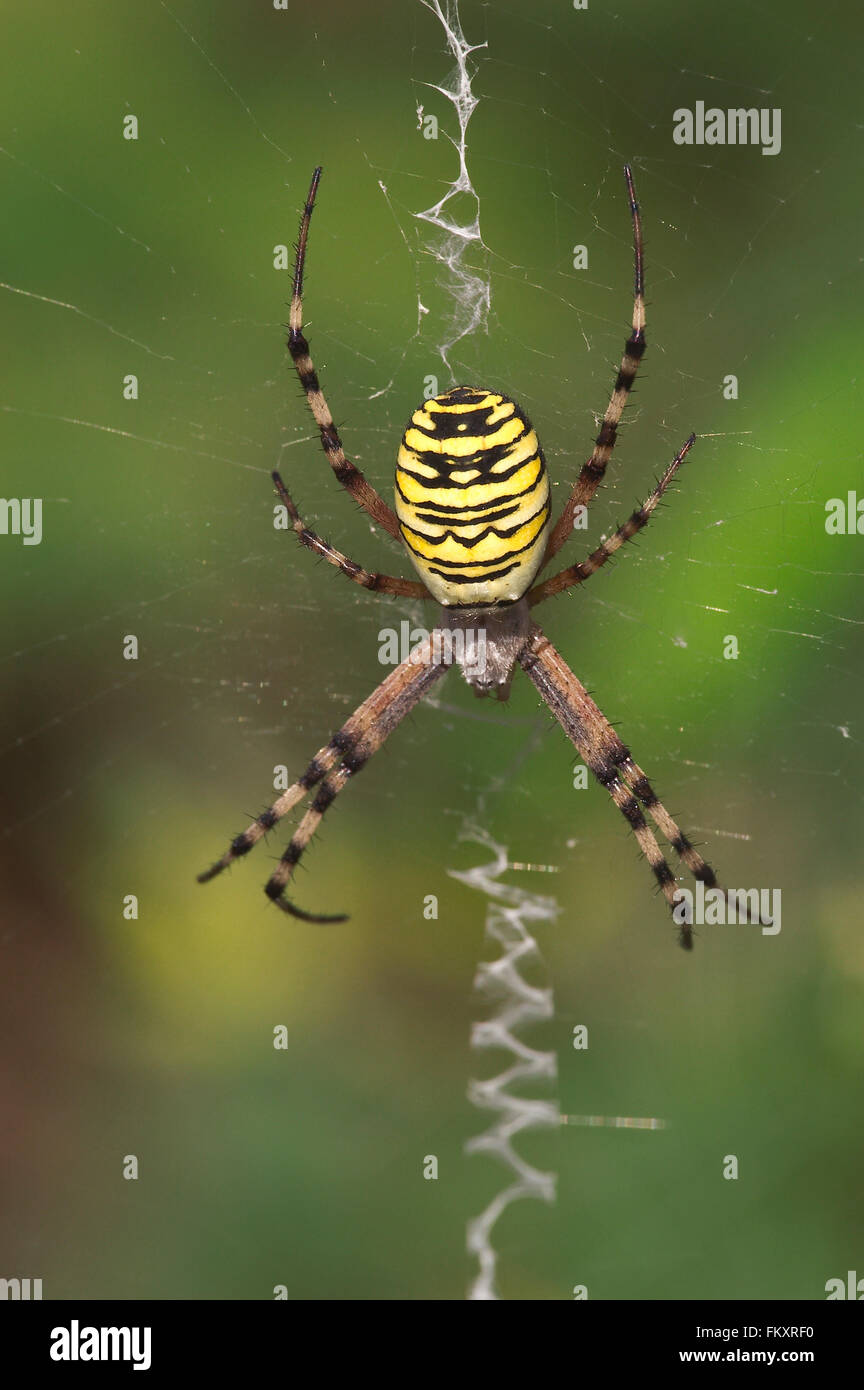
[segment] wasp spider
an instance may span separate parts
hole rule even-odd
[[[264,890],[269,898],[293,916],[311,922],[345,921],[345,915],[316,915],[300,909],[284,895],[295,868],[329,806],[393,730],[455,662],[477,695],[506,699],[517,663],[529,677],[588,767],[626,819],[671,909],[676,907],[676,881],[649,823],[650,819],[689,872],[708,887],[718,887],[716,875],[659,800],[641,767],[531,616],[540,602],[587,580],[646,525],[695,441],[694,434],[685,442],[641,507],[584,559],[537,583],[537,576],[571,536],[576,511],[588,506],[607,470],[622,413],[646,347],[642,232],[630,166],[625,171],[634,238],[635,284],[632,326],[600,431],[556,524],[550,528],[550,493],[543,453],[532,425],[515,401],[491,389],[459,386],[423,403],[410,418],[398,450],[394,512],[347,457],[314,367],[302,326],[302,290],[307,237],[322,169],[315,169],[301,221],[294,270],[288,348],[320,434],[323,449],[339,482],[376,523],[404,546],[421,582],[365,570],[307,527],[277,472],[272,481],[300,542],[357,584],[378,593],[436,601],[440,606],[437,628],[370,695],[313,758],[299,780],[235,838],[220,859],[198,877],[205,883],[247,852],[315,787],[315,796]],[[453,641],[456,635],[482,637],[483,662],[475,660],[481,645]],[[686,949],[692,945],[692,929],[684,923],[680,939]]]

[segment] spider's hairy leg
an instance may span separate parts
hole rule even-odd
[[[521,665],[595,777],[606,790],[631,827],[673,914],[678,904],[676,897],[676,880],[654,835],[646,821],[633,790],[622,777],[621,764],[612,756],[615,742],[624,748],[584,688],[536,624],[532,636],[519,658]],[[680,943],[686,949],[692,949],[692,929],[688,923],[680,924]]]
[[[581,723],[587,731],[592,744],[599,752],[607,770],[621,777],[630,791],[638,798],[665,839],[694,878],[710,888],[720,887],[714,871],[701,856],[659,800],[643,770],[634,760],[631,753],[588,693],[574,675],[570,673],[568,696],[575,704]]]
[[[313,914],[299,908],[283,896],[286,887],[295,867],[315,833],[326,810],[346,784],[349,778],[363,764],[354,761],[358,756],[363,760],[367,755],[359,748],[351,755],[349,765],[342,764],[336,771],[325,777],[311,806],[301,821],[278,865],[265,887],[266,895],[286,912],[304,921],[316,923],[333,923],[347,920],[347,914]]]
[[[634,253],[634,301],[631,328],[614,386],[591,457],[584,464],[561,515],[550,534],[542,567],[550,561],[572,535],[574,518],[577,508],[588,506],[603,478],[615,445],[619,423],[646,347],[645,322],[644,258],[640,210],[635,194],[631,167],[627,164],[624,169],[632,220]]]
[[[409,693],[414,689],[413,680],[418,680],[425,669],[417,663],[426,659],[427,650],[425,646],[418,649],[414,663],[410,658],[392,671],[312,759],[302,776],[232,841],[225,853],[207,870],[198,876],[198,882],[209,882],[236,859],[248,854],[255,844],[319,783],[340,759],[349,760],[355,756],[366,731],[377,727],[386,714],[390,703],[403,698],[406,685]],[[403,712],[407,713],[429,686],[424,686]],[[445,670],[443,666],[436,669],[430,684]]]
[[[351,746],[352,734],[351,730],[352,720],[356,719],[359,709],[352,717],[314,757],[299,780],[289,788],[269,807],[258,816],[243,832],[236,836],[222,856],[209,868],[197,876],[197,882],[202,883],[210,881],[235,860],[247,854],[261,838],[281,820],[325,775],[338,759],[344,746]]]
[[[359,771],[387,738],[448,668],[451,659],[442,660],[437,652],[434,633],[415,649],[410,656],[385,679],[357,714],[364,713],[356,725],[357,732],[350,748],[343,752],[340,766],[323,778],[320,788],[265,887],[265,894],[288,914],[309,922],[329,922],[345,920],[344,913],[335,916],[311,914],[299,908],[283,896],[295,869],[326,811],[354,774]]]
[[[642,505],[606,540],[585,559],[534,586],[527,595],[529,605],[533,606],[574,586],[583,582],[599,569],[628,541],[634,538],[648,523],[660,500],[695,442],[696,436],[692,433]]]
[[[645,773],[633,759],[629,749],[614,736],[619,746],[615,748],[612,757],[627,784],[645,808],[664,837],[695,879],[702,882],[708,888],[720,887],[714,870],[701,856],[658,798]]]
[[[732,902],[730,891],[721,884],[712,868],[704,859],[659,799],[641,767],[634,761],[629,750],[622,743],[614,756],[629,787],[641,802],[664,837],[695,879],[703,883],[707,889],[717,889],[728,903]],[[744,910],[746,921],[769,926],[771,919],[765,920],[760,913],[753,914],[748,904]],[[740,900],[736,899],[737,912],[741,912]]]
[[[291,519],[293,529],[302,545],[319,555],[337,568],[350,580],[372,591],[386,594],[399,595],[416,599],[427,599],[431,596],[421,583],[376,572],[366,570],[323,539],[305,525],[278,472],[274,471],[272,477],[277,492]]]
[[[302,299],[305,258],[310,223],[322,170],[319,166],[314,171],[301,220],[295,259],[289,324],[288,349],[306,396],[311,412],[320,432],[322,445],[336,477],[358,504],[381,526],[401,544],[399,526],[395,514],[351,461],[346,458],[341,440],[320,384],[303,331]]]

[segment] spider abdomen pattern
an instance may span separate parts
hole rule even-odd
[[[483,388],[460,386],[425,402],[414,412],[402,438],[396,469],[395,508],[402,536],[416,570],[432,595],[444,606],[490,606],[516,602],[525,594],[540,566],[546,546],[550,508],[549,487],[543,454],[533,427],[518,405],[505,395]]]

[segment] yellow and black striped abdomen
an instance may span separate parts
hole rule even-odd
[[[444,606],[489,606],[517,601],[526,592],[540,565],[547,539],[550,502],[544,459],[534,429],[520,408],[506,396],[485,389],[461,386],[424,403],[412,416],[400,445],[396,471],[395,505],[404,540],[415,568],[433,596]]]

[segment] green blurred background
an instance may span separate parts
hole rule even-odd
[[[621,164],[633,160],[645,219],[650,348],[608,480],[572,558],[622,520],[692,428],[702,436],[667,507],[617,565],[542,611],[543,625],[729,884],[783,889],[783,932],[705,927],[690,958],[681,952],[632,839],[600,788],[572,789],[573,752],[522,678],[507,708],[477,703],[455,674],[398,732],[334,810],[299,876],[297,899],[312,910],[349,910],[350,922],[324,929],[287,920],[260,893],[289,828],[216,883],[199,888],[193,877],[270,798],[274,765],[296,772],[380,679],[378,629],[425,611],[365,595],[273,529],[268,470],[278,465],[311,523],[363,564],[407,573],[406,564],[335,485],[283,350],[289,274],[273,268],[273,246],[291,242],[313,164],[326,166],[309,254],[306,315],[314,355],[350,454],[388,494],[398,437],[430,374],[452,385],[438,354],[448,295],[414,214],[438,200],[456,171],[453,111],[433,89],[452,69],[436,19],[416,0],[339,0],[309,9],[177,0],[168,5],[35,3],[6,15],[2,67],[3,495],[45,498],[42,545],[2,536],[3,1190],[0,1275],[43,1278],[45,1297],[268,1298],[279,1283],[295,1298],[461,1298],[474,1271],[464,1251],[465,1225],[506,1182],[504,1171],[462,1147],[490,1122],[464,1099],[468,1079],[495,1071],[497,1058],[469,1050],[477,962],[496,953],[484,939],[485,900],[447,875],[486,857],[457,837],[472,816],[519,862],[557,866],[557,876],[514,871],[510,881],[557,896],[561,914],[538,932],[557,1017],[531,1041],[559,1052],[558,1098],[565,1114],[661,1117],[662,1132],[571,1127],[522,1139],[522,1153],[560,1176],[557,1206],[519,1203],[495,1230],[504,1298],[561,1299],[585,1283],[591,1298],[823,1298],[825,1281],[862,1267],[862,675],[861,537],[825,535],[825,501],[862,485],[857,424],[861,234],[860,15],[851,4],[596,4],[577,12],[562,0],[461,5],[478,72],[469,147],[492,295],[490,326],[453,350],[454,376],[514,393],[537,424],[560,500],[590,446],[626,333],[633,274]],[[782,108],[782,152],[673,145],[672,111],[696,103]],[[419,133],[418,104],[442,122],[438,142]],[[588,1025],[589,1051],[572,1050],[574,1024]],[[724,1155],[739,1156],[739,1181],[722,1180]],[[139,1157],[139,1181],[123,1181],[125,1154]],[[574,245],[589,247],[588,270],[572,270]],[[122,660],[125,635],[139,638],[138,662]],[[126,114],[139,117],[138,141],[121,138]],[[439,895],[439,919],[423,920],[425,895]],[[439,1157],[438,1181],[421,1176],[427,1154]],[[139,377],[139,400],[122,398],[128,373]],[[138,895],[138,920],[123,918],[125,895]],[[739,377],[739,400],[721,394],[728,373]],[[738,636],[739,659],[722,658],[726,635]]]

